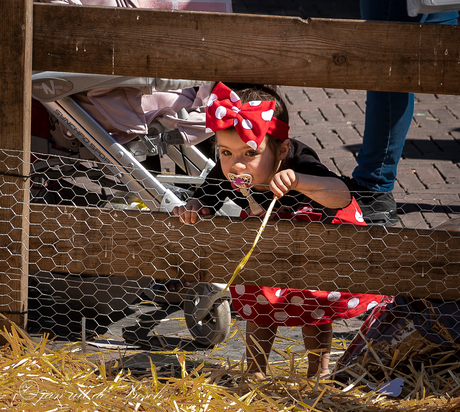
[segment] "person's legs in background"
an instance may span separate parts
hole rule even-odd
[[[366,103],[365,128],[363,143],[357,157],[357,166],[352,174],[354,182],[353,189],[357,191],[356,198],[362,210],[365,219],[368,224],[375,224],[394,225],[398,221],[396,204],[392,192],[396,178],[398,162],[401,157],[405,141],[412,119],[414,107],[414,93],[397,93],[368,91]]]
[[[352,174],[352,188],[356,193],[356,198],[362,210],[365,220],[369,224],[377,224],[390,226],[396,224],[398,220],[396,203],[392,193],[396,179],[398,163],[401,157],[406,137],[411,124],[414,110],[414,93],[403,93],[368,91],[366,102],[365,127],[362,146],[357,157],[357,165]],[[458,18],[458,11],[449,11],[414,17],[409,17],[407,13],[406,0],[361,0],[361,18],[365,20],[445,24],[457,24]]]

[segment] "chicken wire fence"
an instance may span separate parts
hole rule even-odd
[[[63,340],[86,340],[86,344],[102,347],[125,347],[162,351],[180,349],[211,359],[243,360],[245,351],[245,321],[235,309],[230,293],[222,290],[238,264],[248,251],[262,222],[256,217],[241,217],[241,210],[233,204],[227,204],[221,217],[206,218],[197,225],[185,225],[170,213],[150,211],[139,194],[128,190],[119,177],[105,163],[49,154],[30,153],[30,232],[27,330],[31,333],[46,333]],[[349,225],[333,231],[330,225],[320,222],[296,224],[287,219],[269,223],[245,269],[236,280],[237,285],[244,279],[251,285],[275,286],[274,295],[282,295],[285,287],[330,291],[327,298],[332,302],[342,293],[388,294],[385,300],[375,299],[361,315],[334,321],[331,364],[337,372],[336,379],[360,378],[371,385],[397,378],[416,376],[406,390],[406,395],[414,394],[420,384],[418,374],[421,369],[432,393],[458,394],[458,354],[460,339],[457,274],[460,252],[457,232],[460,207],[458,195],[425,192],[397,194],[400,221],[395,228],[378,228],[374,231]],[[306,362],[300,329],[287,326],[279,329],[270,361],[277,365],[289,364],[294,357]],[[3,164],[16,163],[25,153],[2,151]],[[194,181],[185,186],[182,179],[177,197],[185,199],[198,184]],[[411,275],[412,268],[421,268],[424,273]],[[1,196],[11,194],[0,187]],[[411,222],[411,226],[404,230],[404,222]],[[290,253],[296,256],[291,261],[286,258]],[[7,261],[0,257],[3,267],[7,267]],[[425,283],[424,274],[432,280]],[[353,307],[350,299],[347,303],[349,309]]]

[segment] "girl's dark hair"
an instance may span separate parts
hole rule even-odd
[[[237,83],[225,83],[225,85],[237,93],[243,104],[250,101],[259,100],[265,101],[268,100],[276,100],[276,105],[274,113],[274,117],[278,118],[287,124],[289,124],[289,114],[285,102],[273,86],[257,84]]]

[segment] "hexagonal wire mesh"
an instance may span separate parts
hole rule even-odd
[[[295,312],[274,307],[272,320],[282,323],[300,310],[308,314],[310,323],[329,317],[333,318],[331,363],[336,369],[335,379],[345,380],[362,375],[363,368],[369,371],[361,380],[371,386],[422,370],[436,377],[432,393],[457,394],[458,387],[452,384],[456,371],[451,362],[458,354],[458,287],[455,282],[458,266],[458,219],[460,204],[457,194],[424,191],[397,193],[399,221],[394,228],[334,227],[325,222],[295,223],[291,214],[269,223],[252,257],[236,281],[232,299],[221,289],[248,250],[260,225],[261,220],[243,216],[240,206],[227,202],[222,217],[207,218],[193,226],[183,224],[169,214],[152,212],[144,202],[145,188],[152,189],[146,181],[140,194],[126,187],[126,179],[138,179],[132,166],[119,174],[109,164],[61,154],[63,148],[53,147],[53,153],[31,153],[30,260],[28,330],[33,333],[48,332],[63,339],[82,340],[82,329],[90,343],[101,344],[101,336],[152,350],[189,349],[199,356],[215,357],[241,360],[246,350],[244,318],[267,313],[268,302],[288,302]],[[269,359],[271,365],[285,365],[295,358],[300,366],[306,362],[302,331],[287,325],[279,328]],[[180,200],[186,199],[201,182],[166,176],[165,183]],[[331,332],[327,326],[304,329],[308,338],[321,338]],[[392,295],[387,298],[371,297],[360,306],[361,293]],[[19,153],[2,151],[5,168]],[[163,157],[155,166],[170,171],[174,165]],[[416,380],[406,385],[406,396],[418,392]],[[263,294],[252,288],[256,285],[276,287]],[[321,306],[319,290],[328,290]],[[285,288],[299,288],[304,292],[288,292]],[[317,218],[307,212],[306,221]],[[438,226],[444,230],[434,232],[430,229]],[[333,306],[339,301],[346,306]]]
[[[251,310],[264,310],[265,296],[259,295],[254,302],[241,300],[235,307],[228,295],[222,295],[217,283],[189,283],[179,292],[167,291],[181,283],[177,280],[164,284],[165,279],[199,280],[204,266],[217,277],[230,272],[244,255],[260,224],[259,219],[227,217],[208,219],[192,228],[163,213],[152,218],[136,194],[125,190],[116,177],[109,175],[105,164],[62,157],[32,154],[30,229],[29,331],[33,333],[47,332],[65,339],[82,339],[82,319],[86,319],[86,331],[89,341],[97,341],[101,335],[150,349],[167,350],[182,348],[202,353],[217,344],[214,356],[240,360],[246,346],[237,330],[245,330],[243,318]],[[442,297],[444,291],[438,288],[440,298],[425,300],[417,280],[395,280],[405,265],[420,265],[423,260],[429,274],[430,255],[443,255],[445,267],[456,265],[458,250],[442,246],[439,239],[430,239],[431,230],[417,230],[383,229],[364,239],[360,230],[333,233],[329,224],[318,222],[310,223],[306,249],[299,252],[299,225],[283,219],[270,224],[258,246],[264,252],[278,250],[269,258],[256,252],[248,264],[249,276],[241,275],[251,284],[288,286],[293,283],[316,290],[334,290],[326,296],[332,302],[348,291],[375,292],[386,285],[386,279],[393,281],[402,294],[376,321],[374,313],[359,333],[368,312],[346,319],[336,318],[333,324],[333,361],[349,347],[338,363],[348,376],[358,373],[351,366],[362,365],[363,345],[373,339],[380,341],[376,356],[390,371],[376,367],[374,357],[367,355],[374,385],[387,374],[392,377],[409,372],[403,358],[410,352],[421,352],[412,361],[421,363],[438,351],[444,357],[455,349],[448,349],[455,339],[457,312],[456,303]],[[423,227],[426,214],[438,214],[441,209],[453,223],[460,204],[454,196],[431,195],[409,202],[424,205],[422,210],[408,213],[417,214]],[[269,362],[284,362],[287,354],[302,356],[301,331],[288,326],[280,328]],[[376,262],[377,254],[385,255],[380,259],[395,258],[392,263],[380,260],[382,269],[371,272],[358,263],[365,257]],[[217,253],[215,261],[202,265],[195,261],[205,259],[208,247],[230,253],[226,262]],[[307,265],[312,277],[304,279],[305,264],[299,258],[307,249],[310,262],[316,260],[317,266]],[[290,303],[298,307],[316,295],[289,295]],[[197,303],[207,300],[208,312],[197,322]],[[304,308],[318,318],[325,315],[324,310],[306,303]],[[374,290],[366,290],[366,273],[376,277],[367,285],[374,285]],[[451,232],[443,232],[445,244],[455,241]],[[275,287],[273,297],[280,299],[287,291]],[[413,290],[419,290],[419,299],[407,300]],[[354,306],[354,297],[347,297],[348,309]],[[286,269],[285,256],[295,255]],[[278,320],[286,312],[278,310],[273,317]],[[236,285],[235,294],[244,292],[242,285]],[[368,310],[381,299],[370,299]],[[415,335],[420,343],[409,348]],[[393,367],[401,360],[403,366],[398,370]],[[234,231],[246,231],[237,239]],[[373,326],[371,322],[384,324],[380,328]],[[426,248],[418,251],[410,249],[418,246]],[[282,270],[282,276],[274,276],[277,270]],[[330,241],[339,246],[331,249]],[[350,346],[350,339],[356,334],[356,338]],[[309,280],[314,280],[314,287],[309,286]],[[356,288],[357,278],[363,282]],[[185,237],[195,235],[195,241]],[[3,153],[6,158],[15,154]],[[400,205],[403,210],[409,203]]]

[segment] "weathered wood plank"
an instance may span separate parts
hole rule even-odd
[[[0,168],[0,207],[0,312],[19,325],[24,326],[26,321],[28,272],[28,218],[29,180],[22,176],[28,176],[30,160],[24,151],[30,151],[30,119],[31,89],[30,78],[32,74],[32,0],[1,0],[0,5],[0,76],[2,80],[0,104],[0,140],[2,149],[17,151],[14,156],[6,156],[3,152]],[[1,319],[0,327],[6,324]]]
[[[460,27],[453,26],[385,23],[350,20],[315,19],[304,20],[294,17],[267,16],[86,7],[74,7],[44,4],[34,4],[34,69],[134,76],[160,77],[232,82],[238,81],[312,87],[456,94],[460,94],[460,76],[458,68],[460,56]]]
[[[260,224],[260,219],[232,220],[221,218],[204,219],[195,225],[184,225],[175,217],[162,213],[123,212],[90,208],[32,205],[31,222],[30,255],[31,270],[46,270],[67,273],[81,273],[107,275],[150,276],[160,279],[179,277],[191,281],[228,282],[236,267],[250,248]],[[235,282],[270,286],[377,293],[456,300],[460,298],[458,275],[460,271],[460,232],[338,225],[278,221],[269,223],[250,260]]]

